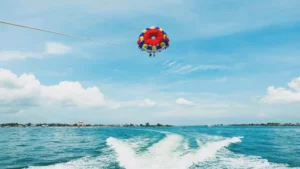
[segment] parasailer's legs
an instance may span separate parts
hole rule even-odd
[[[155,57],[155,53],[151,54],[153,53],[149,53],[149,57],[153,56],[154,57]]]

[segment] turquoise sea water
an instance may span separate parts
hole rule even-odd
[[[245,169],[256,168],[260,169],[293,168],[300,168],[300,127],[190,127],[184,129],[177,127],[172,128],[4,128],[0,129],[0,169],[10,168],[51,169],[117,169],[121,168],[130,169],[175,169],[200,168]]]

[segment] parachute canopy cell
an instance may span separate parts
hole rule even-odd
[[[140,35],[137,42],[139,48],[143,51],[145,51],[149,53],[153,53],[160,52],[163,50],[167,49],[169,46],[169,39],[167,35],[162,28],[153,26],[150,27],[145,29],[144,29]]]

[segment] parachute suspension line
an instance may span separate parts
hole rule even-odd
[[[103,42],[96,40],[83,37],[71,35],[63,33],[51,31],[43,29],[31,27],[23,25],[13,23],[2,21],[0,19],[0,23],[2,24],[6,24],[8,25],[20,27],[34,30],[45,32],[59,35],[71,37],[75,38],[82,39],[95,42],[102,43],[109,45],[113,45],[120,46],[117,44],[115,44]]]

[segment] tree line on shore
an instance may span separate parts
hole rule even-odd
[[[0,124],[0,127],[45,127],[175,127],[172,125],[167,125],[169,124],[164,125],[159,123],[153,125],[149,123],[141,124],[137,125],[139,124],[80,124],[76,123],[72,124],[60,123],[39,123],[35,124],[29,123],[25,124],[13,123],[2,123],[4,124]],[[280,124],[282,123],[277,123],[271,122],[273,123],[261,123],[253,124],[255,123],[243,124],[233,124],[225,125],[221,124],[209,125],[198,125],[201,126],[217,127],[220,126],[300,126],[300,123],[294,123],[296,124],[290,123],[286,123]]]
[[[292,124],[294,123],[282,123],[284,124],[278,123],[274,123],[275,122],[271,123],[262,123],[256,124],[252,123],[248,124],[231,124],[231,126],[300,126],[300,124],[298,123]]]
[[[14,123],[2,123],[4,124],[0,124],[0,127],[173,127],[173,125],[169,125],[167,124],[165,125],[158,123],[154,125],[149,124],[151,123],[141,124],[104,124],[80,124],[76,123],[72,124],[60,123],[39,123],[35,124],[29,123],[24,124]]]

